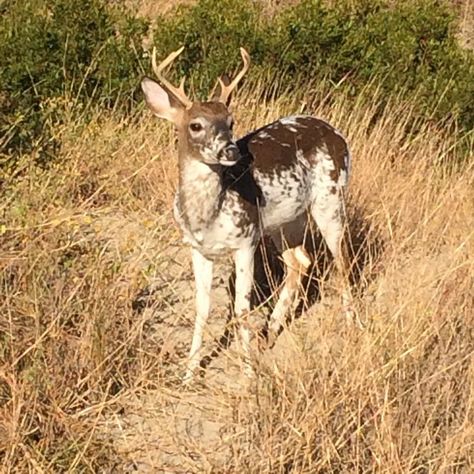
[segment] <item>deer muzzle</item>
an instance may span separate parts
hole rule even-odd
[[[221,165],[226,166],[231,166],[235,164],[240,158],[240,153],[238,148],[235,143],[231,142],[222,147],[219,151],[217,155],[217,159]]]

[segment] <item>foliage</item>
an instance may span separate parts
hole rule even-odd
[[[261,62],[265,52],[267,32],[261,16],[261,9],[258,2],[229,0],[218,1],[214,0],[202,0],[193,5],[179,5],[175,16],[160,16],[157,21],[157,27],[154,33],[154,41],[157,48],[157,54],[164,57],[172,50],[184,45],[185,50],[175,70],[175,77],[182,75],[191,76],[198,93],[205,97],[219,75],[226,71],[231,71],[240,65],[239,47],[244,46],[252,55],[252,61],[257,64]]]
[[[382,1],[339,2],[331,8],[319,0],[303,0],[297,7],[286,10],[277,21],[276,34],[273,39],[272,51],[285,51],[280,60],[281,67],[291,73],[297,72],[306,77],[329,77],[335,84],[347,77],[347,84],[356,94],[371,82],[382,88],[386,97],[400,92],[416,94],[419,114],[430,115],[433,111],[438,120],[458,115],[465,128],[474,127],[474,84],[471,79],[474,73],[474,60],[472,55],[459,47],[455,36],[455,21],[452,10],[445,3],[428,0],[413,2],[398,2],[395,6]]]
[[[264,81],[269,95],[303,92],[312,84],[323,83],[328,85],[327,94],[334,95],[335,89],[351,97],[360,97],[362,91],[370,97],[375,89],[381,91],[381,109],[395,96],[412,101],[418,118],[459,123],[464,130],[472,130],[474,125],[474,58],[471,52],[460,49],[456,37],[456,20],[452,7],[442,1],[430,0],[390,2],[386,0],[343,0],[339,2],[304,0],[281,9],[272,15],[262,9],[262,3],[249,0],[202,0],[179,5],[174,12],[157,17],[152,39],[160,58],[184,44],[185,51],[169,73],[176,80],[184,75],[189,78],[188,87],[200,98],[207,97],[217,77],[224,72],[231,74],[240,66],[239,46],[245,46],[253,60],[248,82]],[[109,107],[127,107],[136,105],[139,77],[149,69],[149,55],[143,45],[149,33],[148,22],[114,6],[105,0],[6,0],[0,8],[0,54],[3,64],[0,74],[0,153],[9,158],[33,150],[43,162],[54,150],[58,138],[54,131],[56,125],[64,119],[65,110],[80,113],[91,104]]]
[[[118,16],[103,0],[8,0],[3,4],[0,22],[0,55],[2,62],[0,73],[0,133],[5,137],[1,146],[8,153],[14,151],[18,153],[27,152],[33,147],[47,155],[52,139],[51,129],[58,122],[65,106],[80,107],[92,100],[102,100],[110,107],[121,97],[130,97],[136,86],[136,80],[140,66],[141,41],[147,29],[147,22],[127,15]]]
[[[474,59],[472,54],[460,48],[455,37],[456,24],[452,9],[445,3],[432,0],[389,2],[382,0],[337,1],[332,5],[320,0],[304,0],[268,18],[263,17],[257,3],[250,0],[226,0],[224,5],[219,0],[203,0],[191,6],[180,7],[174,16],[160,17],[155,35],[155,42],[161,54],[185,44],[186,49],[179,66],[179,73],[192,76],[202,96],[219,73],[235,68],[239,59],[237,52],[240,45],[246,47],[252,56],[254,77],[265,71],[282,90],[287,91],[289,83],[298,89],[314,80],[328,79],[333,84],[341,84],[356,96],[370,84],[382,89],[386,98],[396,94],[416,96],[418,115],[437,119],[458,118],[464,128],[471,129],[474,125]]]

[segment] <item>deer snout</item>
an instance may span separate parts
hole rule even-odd
[[[235,164],[239,160],[240,156],[239,150],[235,143],[231,142],[222,147],[219,151],[217,155],[217,160],[218,158],[219,163],[225,166],[231,166]]]

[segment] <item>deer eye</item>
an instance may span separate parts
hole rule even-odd
[[[234,125],[234,121],[232,120],[229,125],[229,128],[232,132]]]
[[[190,130],[195,133],[200,132],[203,128],[203,126],[198,122],[194,122],[189,125]]]

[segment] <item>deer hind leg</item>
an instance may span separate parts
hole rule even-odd
[[[299,302],[299,290],[301,287],[301,282],[311,263],[311,259],[304,247],[304,239],[307,226],[307,215],[303,214],[290,224],[287,225],[277,234],[272,235],[272,239],[280,252],[286,268],[286,276],[276,304],[270,317],[269,330],[269,339],[268,344],[271,348],[276,337],[279,333],[281,329],[289,310],[296,309]]]
[[[285,250],[281,256],[285,264],[287,273],[285,278],[284,285],[281,291],[277,302],[271,314],[269,328],[269,346],[272,346],[283,325],[286,316],[289,310],[294,310],[298,304],[299,300],[299,290],[301,286],[301,281],[310,265],[311,261],[309,255],[302,245]]]
[[[350,260],[346,241],[344,238],[345,228],[343,192],[340,188],[334,193],[325,194],[321,199],[317,198],[315,203],[311,210],[313,218],[335,261],[340,284],[343,288],[342,293],[342,310],[348,321],[355,324],[361,329],[363,326],[354,308],[352,295],[350,285]]]

